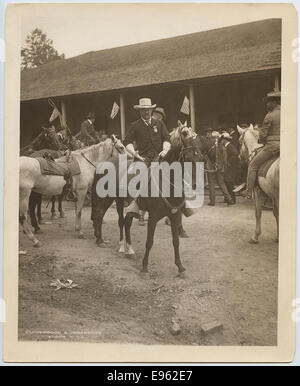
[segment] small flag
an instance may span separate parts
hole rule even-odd
[[[114,102],[111,113],[110,117],[112,118],[110,119],[114,119],[116,115],[117,115],[119,111],[119,107],[117,103],[115,102]]]
[[[59,115],[60,117],[60,113],[56,107],[54,107],[53,111],[49,119],[49,122],[51,122],[55,120]]]
[[[185,96],[181,107],[180,112],[186,115],[189,115],[190,114],[189,103],[189,99]]]

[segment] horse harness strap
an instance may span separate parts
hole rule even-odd
[[[82,157],[96,169],[96,166],[87,158],[83,152],[81,152]]]

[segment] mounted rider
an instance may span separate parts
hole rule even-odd
[[[134,109],[140,113],[140,118],[131,124],[127,134],[123,143],[126,147],[127,151],[134,157],[145,162],[149,166],[152,161],[157,161],[164,158],[170,149],[171,147],[169,133],[163,120],[158,120],[152,116],[153,111],[157,105],[152,103],[150,98],[141,98],[138,105],[134,105]],[[138,218],[139,218],[139,208],[136,200],[133,200],[131,204],[127,207],[126,213]],[[136,143],[136,151],[132,142]]]
[[[249,164],[248,170],[247,185],[247,198],[251,200],[253,190],[256,180],[257,176],[257,172],[264,163],[268,160],[276,155],[280,153],[280,107],[281,95],[280,91],[273,91],[269,92],[265,98],[268,112],[265,117],[262,125],[259,131],[259,142],[265,145],[262,148],[254,157]]]
[[[77,137],[87,146],[89,146],[100,142],[100,139],[94,125],[96,117],[95,113],[91,112],[87,115],[86,120],[85,120],[81,123],[79,136]]]

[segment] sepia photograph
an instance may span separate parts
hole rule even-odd
[[[8,49],[8,75],[6,117],[15,105],[14,117],[6,120],[6,176],[13,181],[7,183],[5,208],[11,207],[5,240],[7,248],[5,277],[7,302],[7,316],[15,320],[7,329],[7,360],[27,359],[26,354],[18,355],[13,345],[34,343],[39,355],[28,357],[36,361],[61,357],[57,352],[48,357],[38,345],[53,343],[62,349],[75,342],[79,361],[81,344],[114,344],[114,352],[94,359],[124,361],[166,361],[167,355],[159,357],[160,350],[169,349],[178,360],[197,360],[198,354],[184,355],[185,350],[241,348],[246,355],[256,348],[283,348],[283,338],[289,340],[282,360],[292,360],[294,332],[291,303],[295,295],[296,217],[296,83],[297,63],[292,60],[292,39],[297,38],[297,14],[292,5],[266,4],[127,4],[24,4],[7,7],[7,38],[18,37]],[[144,349],[137,359],[133,359],[134,346]],[[131,347],[127,358],[125,347]]]

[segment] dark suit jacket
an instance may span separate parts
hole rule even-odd
[[[235,182],[237,178],[237,174],[239,171],[240,164],[238,155],[240,155],[235,147],[235,146],[230,143],[225,147],[226,151],[226,156],[225,173],[224,175],[225,181]]]
[[[135,141],[140,155],[149,159],[152,160],[162,151],[163,147],[163,142],[169,141],[169,134],[167,129],[163,121],[157,120],[152,118],[151,122],[151,126],[149,126],[141,119],[131,123],[130,127],[124,141],[124,145],[126,146],[130,143],[132,143]]]
[[[81,123],[80,132],[80,140],[84,142],[87,145],[89,145],[93,143],[98,140],[98,136],[95,130],[94,124],[89,122],[90,121],[86,120]]]

